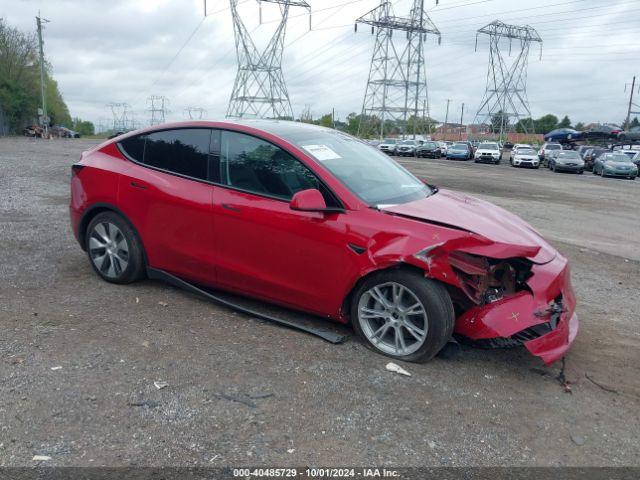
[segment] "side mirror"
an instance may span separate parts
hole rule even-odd
[[[327,205],[320,191],[316,189],[309,189],[296,192],[290,202],[290,207],[292,210],[318,212],[327,211]]]

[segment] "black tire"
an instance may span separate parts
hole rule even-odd
[[[356,332],[366,346],[374,351],[401,361],[416,362],[426,362],[435,356],[447,343],[451,339],[454,327],[455,315],[451,299],[445,287],[436,281],[426,278],[418,272],[401,269],[397,270],[388,270],[376,273],[367,278],[357,289],[353,295],[350,308],[351,322]],[[390,282],[399,284],[412,293],[422,305],[426,314],[428,328],[422,344],[417,350],[406,355],[396,355],[382,350],[368,338],[365,332],[366,327],[358,315],[361,298],[371,289],[378,285],[382,285]]]
[[[583,174],[584,172],[584,170],[580,170],[579,169],[578,174]]]
[[[85,238],[86,251],[91,265],[95,272],[104,280],[112,283],[121,284],[127,284],[144,278],[146,274],[145,262],[142,244],[136,232],[122,216],[112,211],[106,211],[98,214],[92,219],[87,228]],[[100,249],[92,249],[91,242],[92,237],[99,234],[96,230],[101,224],[103,229],[105,224],[110,225],[114,225],[120,231],[127,248],[127,263],[125,268],[119,271],[114,268],[115,276],[109,274],[109,269],[102,269],[97,266],[92,255],[99,255]],[[114,261],[115,264],[120,262]]]

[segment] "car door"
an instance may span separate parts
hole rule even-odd
[[[339,307],[336,303],[338,283],[349,260],[346,238],[345,214],[294,211],[290,208],[289,201],[295,192],[315,187],[322,192],[328,205],[338,207],[339,202],[310,169],[292,155],[275,145],[259,138],[238,132],[222,131],[221,137],[220,172],[222,187],[216,188],[213,199],[213,207],[215,230],[214,241],[217,258],[218,283],[227,288],[296,308],[322,314],[336,311]]]
[[[190,280],[206,283],[215,283],[214,251],[211,247],[212,237],[212,202],[214,187],[209,181],[211,129],[195,128],[184,128],[154,132],[120,142],[120,149],[132,160],[130,169],[121,176],[119,188],[119,206],[138,230],[143,242],[149,266],[164,270]]]

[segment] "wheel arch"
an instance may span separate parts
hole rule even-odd
[[[145,264],[148,265],[145,246],[143,239],[135,225],[131,221],[117,206],[109,203],[95,203],[84,212],[80,220],[78,230],[78,240],[82,249],[85,251],[87,247],[85,242],[86,238],[87,229],[92,220],[99,214],[105,212],[113,212],[119,215],[129,226],[137,236],[142,247],[142,252]]]

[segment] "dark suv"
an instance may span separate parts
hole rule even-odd
[[[416,156],[426,158],[440,158],[442,155],[442,151],[439,143],[432,141],[426,141],[421,145],[417,147],[416,152]]]

